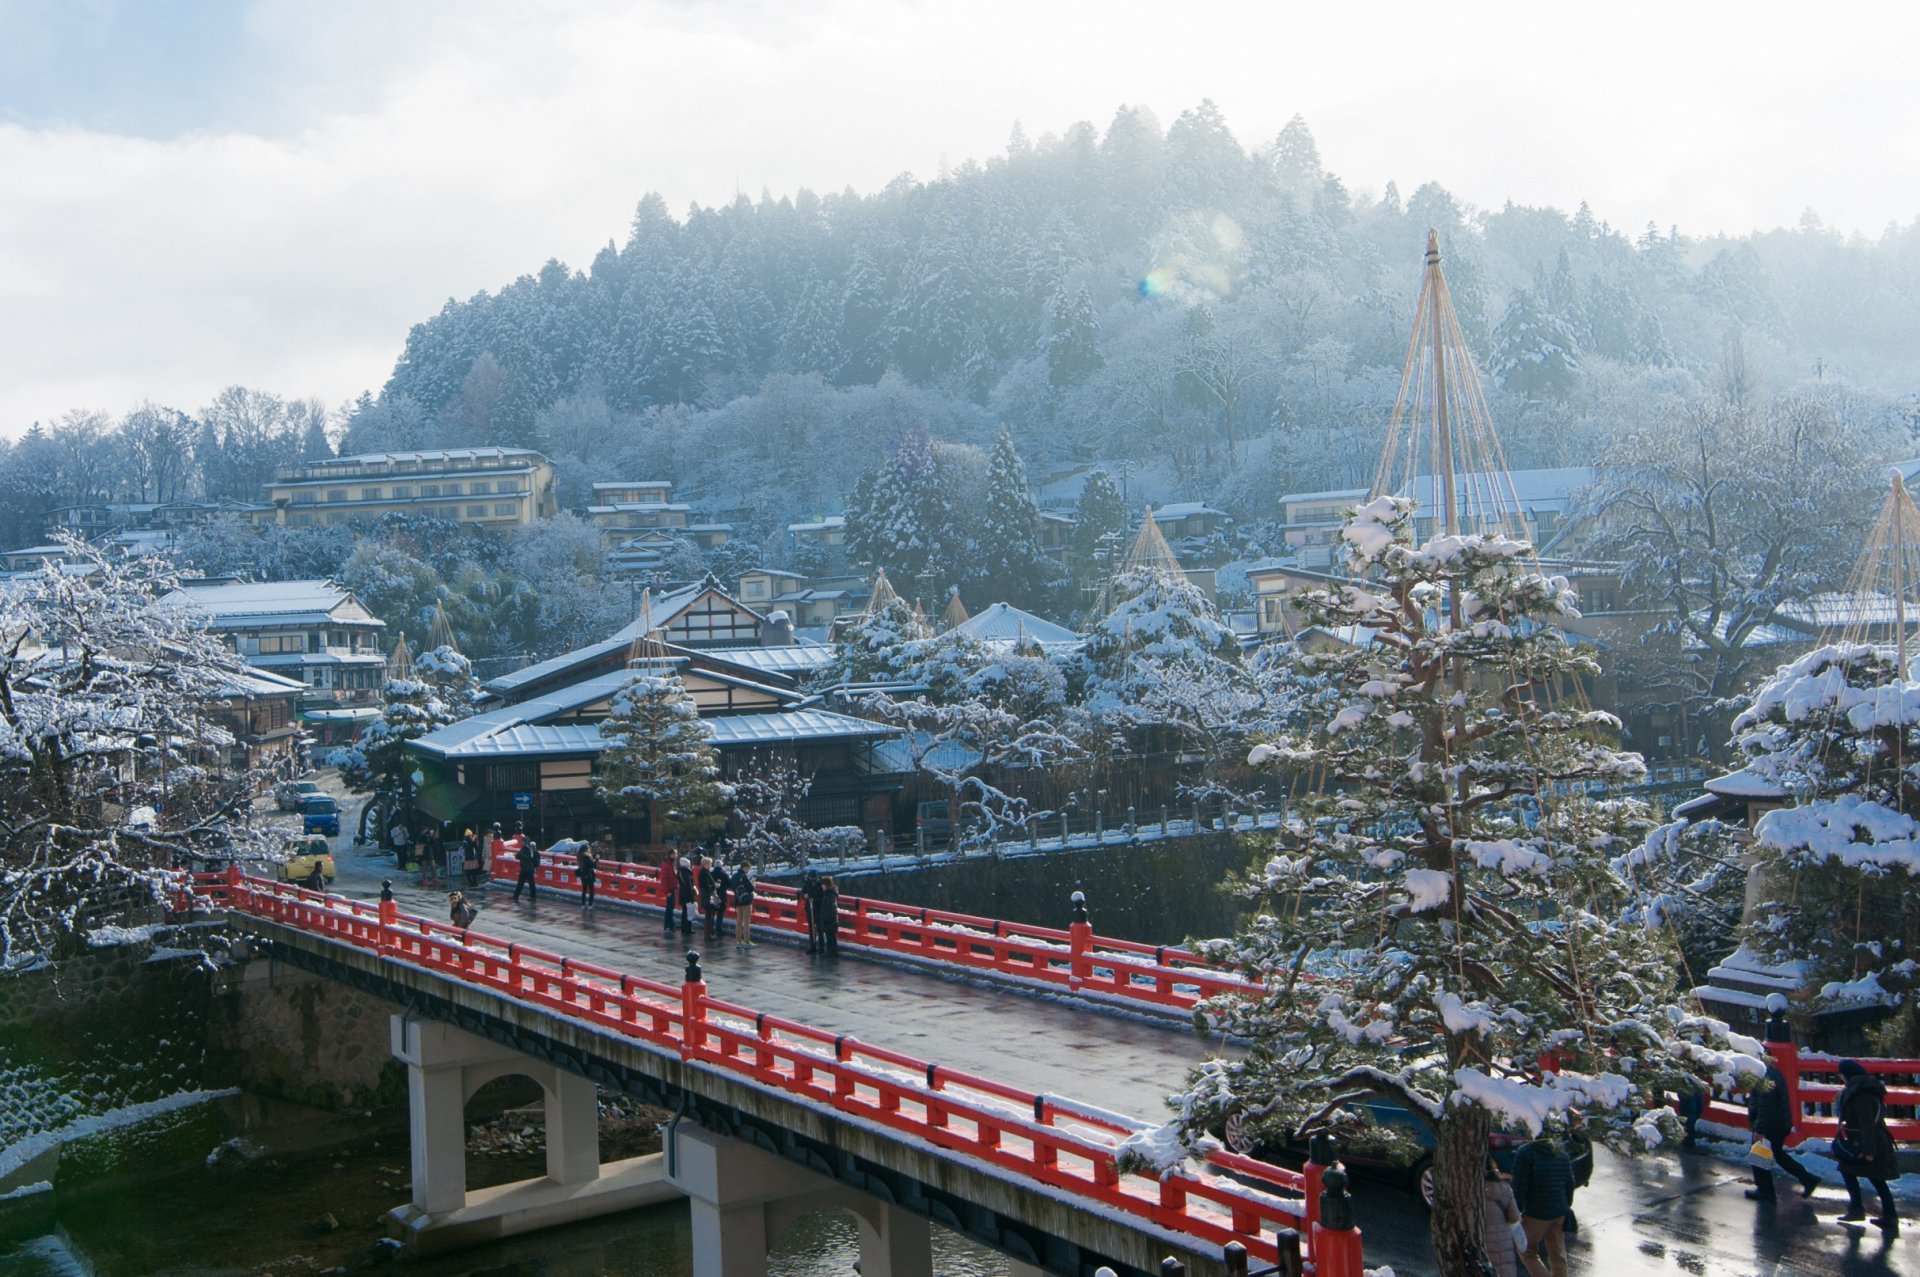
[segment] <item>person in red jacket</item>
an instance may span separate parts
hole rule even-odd
[[[672,933],[675,929],[674,921],[678,883],[677,857],[671,850],[662,856],[659,868],[659,879],[665,923],[665,932]]]

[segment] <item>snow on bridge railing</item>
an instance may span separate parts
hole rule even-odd
[[[1201,1000],[1225,994],[1258,996],[1259,986],[1209,966],[1188,951],[1099,936],[1083,921],[1058,929],[844,895],[839,904],[838,939],[841,944],[945,967],[959,967],[979,975],[1042,986],[1102,1000],[1168,1011],[1191,1011]],[[596,874],[596,898],[663,909],[666,898],[655,867],[605,860]],[[761,882],[753,901],[753,927],[802,936],[808,933],[804,899],[795,887]],[[534,878],[541,886],[566,891],[578,890],[574,855],[544,853]],[[512,856],[497,856],[491,872],[496,883],[512,883],[518,872]],[[729,903],[722,916],[733,919],[737,909]]]
[[[686,980],[676,987],[401,912],[391,899],[372,905],[242,874],[235,868],[223,874],[183,876],[178,904],[188,907],[191,897],[424,969],[583,1022],[784,1094],[967,1157],[1061,1195],[1210,1247],[1242,1246],[1251,1258],[1271,1265],[1303,1246],[1309,1269],[1323,1277],[1361,1277],[1359,1230],[1321,1223],[1323,1200],[1335,1222],[1351,1220],[1341,1181],[1321,1179],[1330,1168],[1313,1165],[1298,1173],[1220,1150],[1208,1155],[1209,1171],[1178,1165],[1159,1176],[1120,1170],[1121,1145],[1153,1127],[1067,1098],[1035,1093],[710,996],[691,952]]]
[[[1795,1120],[1790,1145],[1813,1139],[1828,1141],[1839,1133],[1837,1105],[1843,1088],[1837,1071],[1843,1057],[1804,1050],[1787,1040],[1768,1040],[1764,1047],[1786,1080],[1789,1110]],[[1920,1060],[1861,1057],[1857,1061],[1866,1073],[1878,1077],[1886,1087],[1887,1126],[1896,1143],[1920,1143]],[[1716,1099],[1707,1103],[1702,1120],[1739,1131],[1750,1129],[1744,1105]],[[1784,1021],[1773,1035],[1785,1039]],[[1807,1081],[1809,1075],[1834,1079],[1830,1081]]]

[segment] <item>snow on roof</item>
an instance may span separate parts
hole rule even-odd
[[[743,648],[706,649],[701,652],[701,656],[763,673],[790,675],[804,675],[830,666],[835,658],[835,648],[825,644],[806,642],[790,646]]]
[[[1855,625],[1894,625],[1898,617],[1896,601],[1891,595],[1877,592],[1856,592],[1833,591],[1816,594],[1808,598],[1783,601],[1775,611],[1780,618],[1822,629],[1837,629]]]
[[[703,580],[670,592],[652,596],[635,619],[615,634],[612,638],[630,640],[643,637],[655,630],[662,630],[710,589],[714,588]]]
[[[819,531],[825,531],[838,528],[845,528],[845,516],[829,516],[815,522],[801,522],[787,524],[788,532]]]
[[[474,448],[419,450],[369,453],[319,459],[307,464],[317,466],[347,463],[414,462],[443,461],[488,458],[511,459],[531,458],[545,461],[545,456],[535,450],[511,447],[483,446]]]
[[[174,606],[194,606],[208,613],[215,628],[265,621],[294,624],[320,624],[340,620],[331,615],[345,604],[356,602],[348,589],[326,579],[266,582],[224,582],[184,585],[166,598]],[[356,624],[384,627],[384,623],[369,615],[349,618]]]
[[[1767,800],[1778,800],[1786,798],[1786,791],[1776,782],[1761,776],[1749,769],[1743,768],[1721,776],[1711,778],[1704,782],[1704,787],[1711,793],[1725,797]]]
[[[632,645],[631,638],[615,637],[568,652],[489,679],[483,686],[487,691],[497,693],[506,692],[543,679],[577,665],[589,662]]]
[[[523,712],[538,702],[530,702],[466,719],[416,739],[412,747],[443,758],[460,759],[531,755],[598,754],[605,744],[597,724],[540,724],[527,721]],[[763,713],[734,715],[702,719],[711,730],[713,744],[718,748],[839,739],[875,739],[900,735],[898,728],[818,709],[796,709]],[[616,688],[626,677],[624,670],[613,680]]]
[[[672,485],[671,481],[635,480],[631,481],[603,481],[590,484],[593,491],[653,488],[664,488],[671,489]]]
[[[1563,467],[1505,472],[1462,472],[1455,475],[1456,499],[1475,510],[1509,510],[1513,499],[1524,509],[1558,504],[1564,506],[1576,492],[1593,484],[1596,479],[1595,467]],[[1400,489],[1399,495],[1413,497],[1425,510],[1435,505],[1438,483],[1433,475],[1421,475]]]
[[[1369,490],[1364,488],[1345,489],[1286,494],[1278,498],[1278,503],[1282,506],[1307,502],[1352,501],[1356,502],[1365,499],[1369,494]]]
[[[1156,522],[1165,521],[1176,521],[1188,518],[1209,515],[1223,517],[1229,517],[1226,512],[1212,507],[1202,502],[1182,502],[1168,504],[1155,509],[1152,514]]]
[[[997,602],[985,608],[954,628],[954,632],[963,633],[983,643],[1014,643],[1023,640],[1039,643],[1044,646],[1077,644],[1084,637],[1079,633],[1003,602]]]

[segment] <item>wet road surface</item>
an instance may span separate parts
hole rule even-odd
[[[742,951],[724,931],[716,940],[664,933],[659,914],[605,906],[583,913],[573,896],[543,891],[538,905],[514,905],[498,890],[483,892],[479,933],[518,940],[650,978],[677,984],[688,945],[700,950],[711,995],[1032,1090],[1062,1094],[1155,1122],[1167,1117],[1161,1098],[1180,1083],[1188,1067],[1219,1048],[1174,1024],[1115,1014],[845,954],[834,960],[809,958],[802,946],[769,937]],[[1703,1154],[1619,1158],[1597,1149],[1594,1182],[1577,1196],[1580,1231],[1568,1239],[1569,1273],[1580,1277],[1920,1277],[1920,1224],[1892,1242],[1873,1229],[1838,1225],[1846,1198],[1837,1186],[1825,1187],[1810,1202],[1782,1178],[1777,1205],[1763,1207],[1742,1197],[1751,1180],[1744,1166]],[[1396,1186],[1361,1179],[1354,1195],[1370,1268],[1387,1264],[1401,1277],[1433,1272],[1425,1212]],[[394,875],[391,856],[368,853],[335,839],[339,894],[375,900],[383,877],[392,876],[402,910],[436,918],[445,916],[445,891],[420,889],[415,875]]]

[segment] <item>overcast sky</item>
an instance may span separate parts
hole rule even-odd
[[[556,256],[578,268],[624,229],[641,194],[658,189],[676,211],[746,193],[859,189],[999,151],[1016,119],[1034,139],[1085,118],[1103,129],[1121,103],[1146,104],[1165,123],[1208,96],[1250,147],[1303,113],[1327,163],[1355,191],[1438,180],[1472,205],[1589,203],[1618,227],[1676,224],[1694,234],[1791,224],[1810,206],[1830,225],[1872,234],[1920,215],[1920,4],[1628,3],[1131,3],[1126,0],[768,0],[607,3],[365,0],[0,0],[0,434],[81,406],[119,413],[146,397],[191,411],[233,382],[338,403],[384,380],[410,326],[453,297],[494,288]]]

